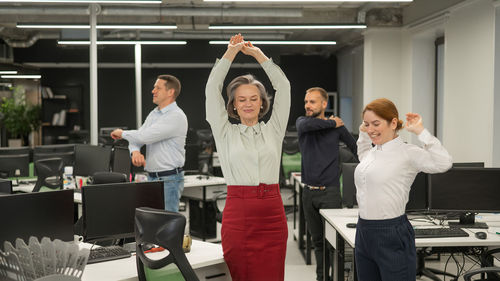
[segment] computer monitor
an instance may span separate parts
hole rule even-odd
[[[73,175],[78,176],[92,176],[96,172],[109,172],[111,156],[111,147],[94,146],[94,145],[77,144],[75,147],[75,164],[73,170]]]
[[[112,171],[122,173],[128,176],[130,175],[131,171],[131,158],[129,150],[127,147],[115,147],[113,152]]]
[[[36,146],[33,150],[33,162],[36,162],[38,160],[52,158],[56,157],[62,159],[64,163],[64,166],[74,166],[75,158],[75,144],[57,144],[55,145],[46,145]]]
[[[85,241],[93,241],[115,239],[121,238],[134,237],[134,221],[135,209],[139,207],[148,207],[160,209],[164,209],[164,193],[163,182],[158,181],[153,182],[104,184],[96,185],[90,185],[82,188],[83,213],[83,235]]]
[[[354,173],[358,163],[341,163],[342,171],[342,200],[343,204],[349,208],[351,208],[355,205],[357,205],[356,196],[356,188],[354,180]]]
[[[12,194],[12,184],[11,180],[1,179],[0,180],[0,195],[5,195]]]
[[[427,174],[420,171],[416,176],[412,184],[409,195],[409,199],[406,205],[406,211],[424,211],[428,209],[427,199],[428,195],[427,194],[428,190],[427,189]]]
[[[13,194],[5,196],[0,196],[0,223],[2,226],[0,233],[0,245],[3,245],[3,241],[9,241],[14,244],[16,238],[21,238],[27,242],[30,236],[36,236],[39,240],[43,237],[48,237],[51,239],[59,239],[65,241],[73,241],[73,231],[74,215],[73,190],[62,190],[60,191],[44,192]]]
[[[432,211],[440,211],[469,213],[482,212],[500,212],[500,168],[452,168],[445,173],[433,174],[429,175],[429,209]],[[473,224],[473,215],[468,222],[464,222],[462,216],[462,223]]]
[[[23,147],[19,148],[0,148],[0,178],[15,177],[25,177],[29,176],[30,151],[29,147]]]
[[[197,174],[198,174],[199,168],[199,163],[198,156],[200,152],[201,148],[199,144],[186,144],[185,147],[185,161],[183,169],[186,173]]]
[[[453,162],[452,167],[477,167],[484,168],[484,162],[461,162],[459,163],[454,163]]]

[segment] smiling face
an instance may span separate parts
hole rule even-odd
[[[255,125],[258,121],[259,113],[262,105],[262,101],[259,90],[255,85],[247,84],[243,84],[238,87],[235,92],[233,105],[236,109],[237,113],[240,118],[242,124],[249,126]]]
[[[159,106],[160,109],[169,104],[173,98],[174,93],[175,89],[167,89],[166,85],[166,81],[161,79],[157,79],[154,85],[154,87],[152,91],[153,97],[153,103],[154,103]]]
[[[305,107],[306,116],[310,117],[314,117],[323,118],[324,116],[324,112],[325,110],[327,105],[327,101],[325,100],[324,99],[319,91],[311,91],[306,94],[304,101],[304,109]]]
[[[375,145],[381,145],[395,138],[396,136],[396,130],[398,119],[394,118],[389,122],[377,115],[371,110],[366,110],[363,116],[363,123],[365,127],[366,131]]]

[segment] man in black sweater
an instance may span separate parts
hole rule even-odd
[[[301,155],[301,180],[305,186],[302,194],[304,213],[308,229],[311,235],[317,264],[316,271],[318,280],[323,280],[322,266],[323,262],[323,224],[319,209],[341,208],[341,199],[339,179],[340,175],[339,168],[339,141],[344,142],[353,154],[357,155],[356,141],[343,125],[343,121],[339,117],[331,116],[327,118],[324,113],[328,102],[327,92],[323,88],[316,87],[308,89],[304,100],[306,116],[300,117],[296,120],[296,127],[298,132]]]

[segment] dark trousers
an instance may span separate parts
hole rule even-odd
[[[322,209],[326,209],[341,208],[341,197],[339,187],[333,186],[328,186],[323,190],[310,190],[307,185],[304,188],[302,196],[304,213],[305,218],[308,230],[311,235],[312,243],[314,248],[314,252],[316,260],[316,266],[317,280],[323,280],[323,227],[323,222],[319,210]],[[329,265],[329,258],[327,255],[325,263]]]
[[[366,220],[359,218],[357,225],[355,245],[355,255],[357,275],[359,281],[416,281],[416,258],[415,237],[413,229],[405,214],[397,218],[382,220]]]

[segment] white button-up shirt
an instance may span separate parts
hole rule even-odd
[[[355,183],[357,190],[357,198],[360,218],[374,220],[388,219],[398,217],[404,214],[411,186],[417,174],[422,171],[426,173],[439,173],[447,171],[452,165],[452,158],[437,138],[424,129],[417,138],[423,143],[423,148],[410,144],[404,143],[399,136],[392,140],[381,145],[371,146],[371,140],[366,132],[360,132],[357,144],[360,163],[355,170]]]
[[[225,180],[228,185],[243,185],[256,186],[260,183],[269,184],[278,184],[282,144],[288,120],[290,107],[290,84],[282,70],[269,59],[261,64],[276,91],[271,118],[267,123],[262,122],[250,127],[240,124],[231,124],[228,119],[225,103],[221,94],[224,80],[232,62],[224,58],[217,60],[210,74],[206,87],[206,118],[211,127],[216,144],[218,154]]]

